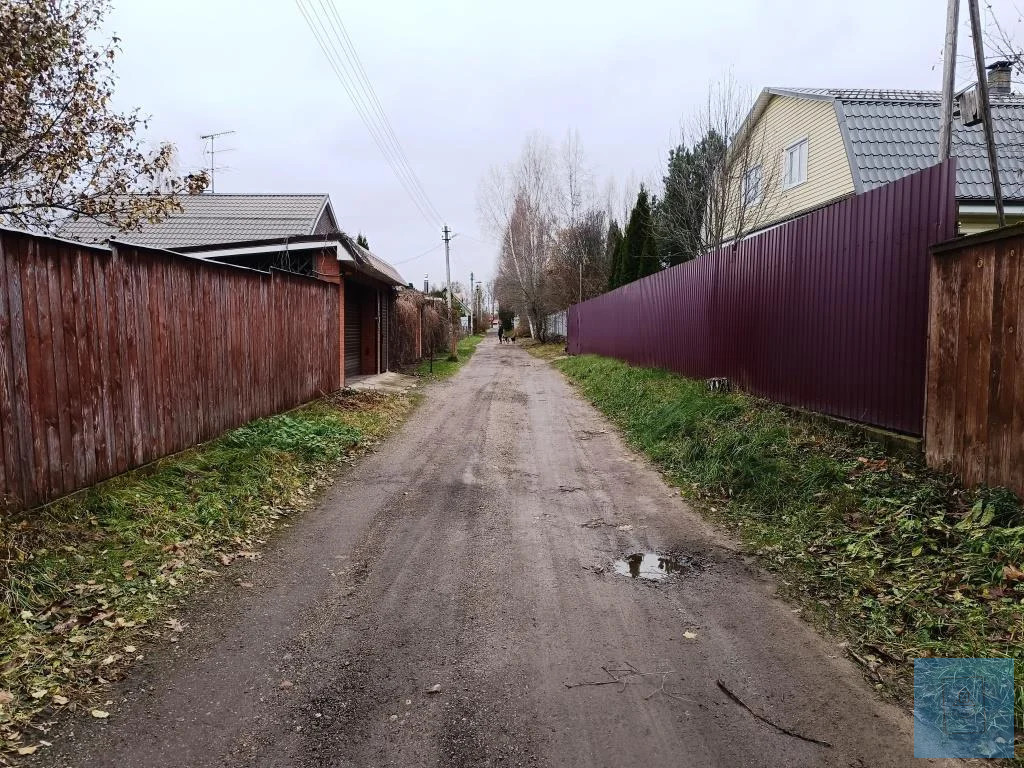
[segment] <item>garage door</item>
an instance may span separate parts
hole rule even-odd
[[[359,375],[360,371],[361,349],[361,330],[359,298],[359,294],[352,285],[346,283],[345,292],[345,327],[344,332],[345,348],[345,373],[346,377]]]

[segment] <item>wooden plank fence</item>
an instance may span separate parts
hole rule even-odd
[[[968,485],[1006,486],[1024,497],[1024,286],[1024,225],[1018,225],[936,245],[932,250],[925,434],[927,461],[934,467],[955,472]]]
[[[214,437],[242,423],[295,406],[340,387],[338,286],[278,272],[267,274],[156,250],[121,244],[97,247],[0,229],[0,509],[30,508]]]

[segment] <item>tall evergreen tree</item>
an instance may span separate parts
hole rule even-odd
[[[641,187],[623,237],[618,275],[619,286],[659,271],[661,266],[654,237],[651,198],[645,186]]]
[[[621,249],[623,237],[622,231],[617,221],[613,219],[610,224],[607,236],[606,247],[606,257],[608,264],[608,289],[612,290],[620,286],[619,275],[621,268]]]
[[[369,251],[369,245],[367,237],[363,233],[359,233],[356,240],[356,244]]]
[[[710,186],[722,175],[722,167],[725,160],[726,143],[718,132],[711,128],[701,140],[691,147],[681,145],[670,151],[667,172],[663,178],[665,193],[657,207],[655,219],[655,234],[661,259],[665,265],[671,266],[693,259],[703,251],[706,239],[703,230]]]

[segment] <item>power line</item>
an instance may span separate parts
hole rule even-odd
[[[326,0],[336,25],[335,28],[344,40],[343,49],[358,76],[357,80],[362,86],[363,92],[369,96],[371,104],[400,158],[424,202],[439,221],[443,219],[438,209],[433,204],[423,185],[413,169],[392,125],[375,90],[352,40],[337,10],[334,0]],[[325,7],[325,0],[320,0],[321,7]]]
[[[371,138],[391,168],[397,179],[423,217],[432,226],[436,225],[434,221],[409,185],[395,159],[384,142],[377,126],[371,119],[362,101],[353,90],[351,82],[343,71],[344,65],[335,45],[331,41],[320,17],[311,6],[308,10],[300,0],[295,0],[317,42],[350,99]]]
[[[396,178],[425,220],[433,226],[440,222],[441,218],[411,166],[405,153],[367,77],[350,38],[331,0],[318,0],[324,14],[319,13],[310,0],[296,0],[297,5],[313,35],[375,144],[391,168]]]
[[[442,247],[443,243],[439,243],[415,256],[400,261],[392,262],[393,266],[401,265],[418,259]]]

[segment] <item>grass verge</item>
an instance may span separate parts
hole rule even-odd
[[[58,711],[84,709],[105,718],[100,697],[106,682],[119,677],[139,656],[143,641],[174,641],[183,627],[173,613],[190,592],[237,560],[257,559],[265,536],[294,512],[311,506],[339,467],[369,449],[401,423],[413,403],[409,398],[365,392],[335,395],[286,414],[253,421],[213,441],[106,482],[44,508],[0,520],[0,765],[4,754],[30,754],[41,744]]]
[[[630,444],[648,456],[686,495],[735,532],[769,569],[779,572],[784,590],[805,608],[804,614],[848,639],[848,651],[883,694],[908,700],[915,657],[1019,657],[1024,651],[1024,516],[1015,495],[1000,489],[964,490],[949,476],[928,470],[916,456],[894,456],[859,431],[805,419],[777,406],[741,395],[709,393],[704,383],[595,356],[579,356],[553,362],[622,431]],[[1015,695],[1018,734],[1023,726],[1024,672],[1018,665]]]
[[[442,379],[454,375],[470,358],[478,345],[485,337],[481,334],[465,336],[457,342],[457,361],[452,361],[442,358],[435,358],[432,363],[429,359],[421,361],[415,371],[415,375],[429,379]]]
[[[526,339],[520,344],[524,349],[532,355],[539,358],[550,362],[566,356],[566,347],[565,342],[539,342],[532,339]]]

